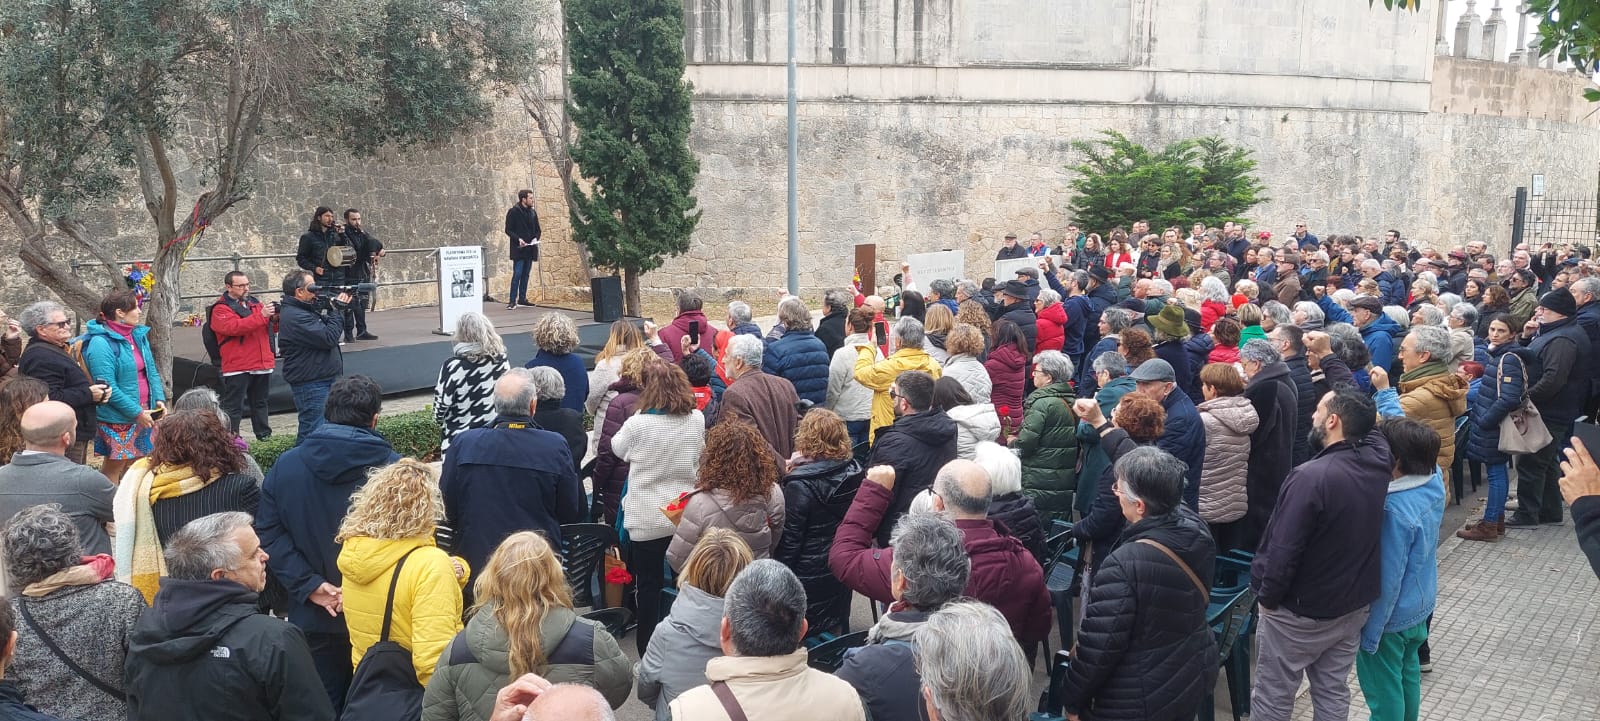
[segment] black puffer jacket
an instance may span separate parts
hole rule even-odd
[[[1019,492],[993,497],[988,509],[988,518],[997,521],[1014,537],[1021,541],[1031,554],[1043,564],[1046,562],[1045,553],[1045,538],[1047,534],[1042,525],[1039,513],[1030,497]]]
[[[1002,306],[1001,311],[996,320],[1009,320],[1017,324],[1027,340],[1030,351],[1037,351],[1037,316],[1031,302],[1018,302],[1008,305]]]
[[[339,345],[343,332],[342,314],[338,312],[322,313],[319,307],[286,296],[282,302],[279,318],[279,346],[281,354],[280,369],[285,382],[291,385],[335,379],[343,374],[342,357]]]
[[[1314,380],[1305,355],[1301,354],[1282,360],[1289,370],[1290,378],[1296,387],[1297,399],[1295,422],[1296,431],[1294,439],[1292,463],[1297,466],[1313,456],[1309,440],[1309,430],[1312,426],[1311,419],[1321,397],[1316,391]]]
[[[1145,518],[1127,529],[1102,567],[1094,575],[1078,640],[1077,655],[1069,670],[1064,689],[1065,711],[1096,721],[1173,721],[1190,718],[1215,683],[1218,669],[1214,637],[1205,619],[1209,596],[1198,589],[1185,571],[1158,548],[1137,541],[1148,538],[1174,551],[1201,580],[1212,578],[1215,546],[1203,521],[1191,510],[1181,504],[1167,515]]]
[[[864,467],[855,459],[814,461],[795,469],[784,480],[785,516],[782,536],[773,550],[772,557],[790,568],[801,579],[808,601],[807,619],[812,629],[831,630],[843,626],[849,619],[852,592],[828,570],[828,556],[837,528],[848,510],[864,478]]]
[[[886,547],[894,525],[908,509],[916,494],[931,486],[939,469],[957,457],[955,422],[944,411],[928,411],[898,418],[892,425],[879,430],[868,465],[892,465],[896,472],[892,501],[875,535],[878,545]]]
[[[1121,428],[1113,428],[1100,438],[1100,444],[1106,451],[1108,459],[1097,485],[1097,494],[1089,513],[1083,516],[1072,530],[1073,537],[1081,543],[1086,542],[1090,544],[1089,554],[1080,557],[1080,564],[1088,562],[1090,568],[1100,568],[1109,555],[1125,525],[1125,520],[1114,491],[1114,466],[1117,460],[1140,445]]]

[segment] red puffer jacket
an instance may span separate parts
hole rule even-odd
[[[268,326],[270,319],[263,311],[263,304],[248,296],[243,303],[225,298],[211,307],[210,326],[216,337],[222,361],[221,372],[228,373],[248,371],[267,370],[274,368],[274,355],[269,341]],[[239,310],[245,310],[246,314],[242,318]]]
[[[1037,312],[1037,346],[1036,351],[1044,351],[1049,350],[1062,351],[1064,344],[1064,327],[1068,320],[1063,306],[1059,302]]]
[[[991,350],[984,364],[992,383],[991,400],[1002,422],[1003,429],[999,442],[1003,444],[1020,428],[1023,416],[1023,403],[1028,361],[1014,346],[1006,345]]]
[[[1210,333],[1216,320],[1229,312],[1229,308],[1226,304],[1210,300],[1206,300],[1202,302],[1201,311],[1201,325],[1204,332]]]

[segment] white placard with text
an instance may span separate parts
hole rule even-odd
[[[440,320],[439,332],[453,335],[457,318],[468,312],[483,312],[483,296],[486,286],[481,246],[457,246],[438,248],[438,281]]]

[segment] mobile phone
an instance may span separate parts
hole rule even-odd
[[[150,409],[148,411],[152,420],[159,420],[165,415],[165,409],[161,407]]]
[[[93,378],[93,383],[97,385],[101,385],[105,386],[110,387],[110,383],[106,380],[102,378]]]
[[[887,345],[887,328],[886,323],[879,322],[874,324],[874,332],[877,345],[882,346]]]
[[[688,334],[689,342],[693,345],[698,345],[700,341],[700,321],[696,320],[691,320],[688,324]]]
[[[1573,424],[1572,436],[1580,440],[1591,455],[1600,455],[1600,425],[1581,422]],[[1563,447],[1570,445],[1567,438],[1556,438],[1551,441]],[[1564,455],[1559,458],[1564,459]]]

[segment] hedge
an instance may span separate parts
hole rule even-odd
[[[442,438],[442,430],[433,420],[431,408],[389,416],[380,416],[376,431],[389,441],[396,452],[405,457],[411,457],[423,460],[431,460],[437,455]],[[266,439],[252,442],[248,450],[263,470],[269,469],[279,456],[295,444],[295,435],[279,434]]]

